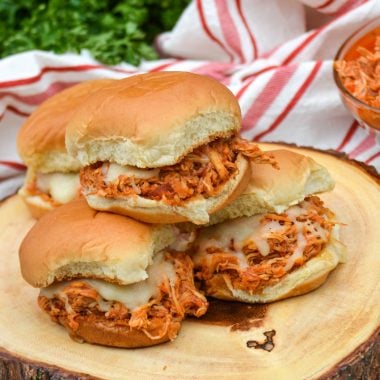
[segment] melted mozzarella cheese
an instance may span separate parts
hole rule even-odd
[[[203,259],[207,248],[215,247],[220,248],[232,255],[236,256],[242,269],[247,266],[247,261],[242,251],[243,247],[249,243],[250,241],[254,243],[262,256],[267,256],[270,252],[270,248],[268,240],[272,235],[282,234],[286,227],[282,226],[279,222],[275,220],[262,224],[261,221],[264,215],[257,215],[250,217],[246,217],[235,219],[207,229],[202,232],[198,241],[199,247],[197,254],[194,257],[196,263]],[[289,271],[302,256],[307,244],[305,234],[308,230],[314,235],[320,236],[325,241],[327,237],[327,232],[319,223],[309,221],[305,223],[297,221],[297,217],[307,214],[309,203],[304,202],[302,206],[294,206],[289,208],[286,213],[296,228],[296,237],[297,241],[295,249],[289,258],[285,270]],[[233,249],[231,249],[231,242],[233,242]]]
[[[223,224],[208,229],[206,233],[201,236],[200,243],[200,250],[204,251],[209,247],[229,247],[232,240],[236,252],[241,250],[249,241],[253,241],[262,255],[265,256],[269,254],[269,245],[264,235],[261,230],[261,225],[260,220],[262,219],[262,215],[258,215],[251,217],[238,218]]]
[[[285,267],[285,271],[288,271],[293,267],[297,260],[303,257],[303,253],[307,243],[306,239],[304,235],[303,230],[304,224],[299,222],[295,222],[297,230],[297,243],[296,248],[293,253],[289,258]]]
[[[196,237],[196,232],[194,231],[183,231],[181,232],[177,227],[176,230],[176,238],[174,242],[167,248],[170,250],[174,250],[180,252],[185,252],[190,249]]]
[[[117,301],[125,305],[131,312],[141,306],[146,305],[150,299],[156,296],[160,285],[166,276],[171,284],[175,285],[176,275],[174,267],[172,263],[164,260],[163,254],[157,254],[153,263],[147,268],[148,278],[145,280],[134,284],[126,285],[119,285],[100,280],[86,279],[80,279],[79,281],[86,283],[96,290],[104,300],[111,301]],[[40,295],[49,298],[57,296],[65,300],[63,290],[70,282],[61,282],[42,289]],[[109,309],[110,303],[101,300],[99,303],[101,310],[105,311]]]
[[[240,268],[244,270],[248,268],[249,266],[249,264],[247,258],[245,254],[239,251],[238,251],[234,253],[234,256],[237,258],[238,262]]]
[[[60,173],[37,173],[36,178],[36,184],[38,189],[48,194],[50,194],[53,200],[61,204],[67,203],[72,200],[77,196],[79,188],[80,188],[79,175],[78,173]]]
[[[319,223],[316,223],[312,224],[311,228],[313,232],[314,233],[318,236],[319,236],[324,240],[326,240],[327,236],[327,232]]]
[[[104,169],[108,165],[108,169],[109,170],[105,169],[105,183],[109,183],[113,182],[117,180],[119,176],[135,177],[141,179],[147,179],[153,177],[158,177],[160,169],[156,168],[157,169],[141,169],[131,166],[122,166],[114,163],[108,164],[105,163],[103,167]]]
[[[293,206],[286,210],[285,212],[291,220],[295,220],[298,217],[303,215],[307,213],[305,209],[299,206]]]

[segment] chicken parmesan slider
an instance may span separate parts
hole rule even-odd
[[[339,225],[335,222],[333,214],[314,193],[332,190],[334,183],[327,170],[309,158],[289,151],[279,150],[272,153],[281,170],[268,169],[263,171],[259,165],[252,171],[251,182],[241,196],[223,210],[213,216],[211,223],[219,223],[201,230],[193,248],[193,259],[195,267],[195,275],[206,295],[222,299],[256,303],[265,303],[309,292],[323,284],[329,274],[345,257],[345,248],[338,240]]]
[[[80,162],[68,154],[65,147],[65,136],[66,126],[76,109],[89,94],[113,81],[104,79],[84,82],[64,90],[53,96],[40,105],[24,123],[18,134],[17,143],[19,155],[28,167],[25,183],[19,192],[35,217],[39,217],[44,213],[75,198],[79,193],[79,176]]]
[[[330,191],[334,188],[334,181],[327,169],[309,157],[284,149],[270,151],[271,155],[278,165],[278,169],[267,165],[262,165],[258,164],[253,161],[250,162],[250,170],[251,174],[249,183],[240,195],[231,203],[211,216],[209,224],[214,224],[222,222],[226,220],[244,216],[251,216],[256,214],[268,212],[281,213],[291,206],[299,203],[306,197],[315,194]]]
[[[66,328],[73,339],[96,344],[119,347],[145,347],[172,340],[177,336],[182,321],[186,315],[200,316],[206,312],[208,304],[204,297],[194,287],[192,262],[188,255],[180,251],[181,247],[177,243],[179,232],[175,226],[160,225],[152,226],[119,215],[95,211],[88,206],[84,199],[68,203],[43,216],[30,231],[22,242],[19,253],[21,270],[24,279],[32,286],[42,288],[38,297],[38,304],[53,320]]]
[[[256,145],[240,138],[237,134],[241,126],[241,114],[237,100],[229,90],[214,79],[196,74],[181,72],[162,72],[137,75],[118,81],[88,98],[74,116],[67,129],[66,144],[68,151],[84,165],[80,178],[82,191],[91,207],[122,214],[150,223],[174,223],[188,221],[198,224],[207,224],[210,215],[228,204],[242,192],[249,180],[249,166],[247,158],[259,163],[273,163],[272,159],[261,151]]]

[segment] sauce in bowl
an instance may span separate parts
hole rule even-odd
[[[349,49],[342,60],[335,62],[335,66],[344,87],[356,98],[373,107],[380,107],[380,28],[377,28],[361,38]]]
[[[380,130],[380,19],[377,19],[352,35],[343,45],[337,54],[334,64],[334,77],[344,103],[361,125],[373,128]]]

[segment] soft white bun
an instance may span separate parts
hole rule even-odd
[[[110,79],[94,80],[81,83],[64,90],[51,97],[40,105],[25,122],[18,133],[17,143],[19,155],[28,167],[32,167],[41,172],[47,173],[57,171],[61,172],[78,171],[81,165],[76,159],[67,154],[65,146],[65,137],[66,125],[73,115],[76,109],[84,100],[89,94],[114,81]]]
[[[78,325],[77,330],[73,331],[65,318],[59,318],[60,322],[68,331],[74,340],[83,340],[89,343],[102,345],[106,346],[128,348],[148,347],[166,342],[170,340],[168,333],[159,339],[150,339],[144,332],[134,329],[130,329],[123,326],[117,326],[111,321],[104,319],[95,323],[88,320],[88,317],[84,316],[78,316],[75,320]],[[178,331],[180,328],[180,322],[177,323]]]
[[[142,168],[151,168],[175,164],[190,151],[220,136],[229,136],[237,132],[241,125],[241,115],[239,105],[233,94],[223,85],[212,78],[187,72],[158,72],[132,76],[125,79],[116,81],[110,86],[105,87],[88,98],[77,111],[67,128],[66,141],[68,152],[78,159],[84,166],[99,161],[109,161],[124,165],[136,166]]]
[[[266,303],[307,293],[321,286],[326,280],[330,272],[341,262],[345,262],[346,252],[345,246],[337,240],[337,225],[334,228],[334,235],[324,249],[315,257],[306,262],[305,264],[283,277],[280,282],[275,285],[264,288],[262,292],[250,294],[249,292],[238,289],[234,289],[229,282],[227,277],[220,274],[215,275],[212,279],[207,282],[207,287],[204,289],[207,296],[211,296],[219,299],[239,301],[250,303]]]
[[[46,287],[54,282],[78,277],[97,278],[121,284],[129,284],[144,280],[147,276],[146,269],[151,262],[154,254],[168,246],[175,240],[176,232],[175,228],[167,225],[152,226],[118,215],[107,213],[99,212],[89,208],[85,200],[77,200],[62,206],[43,216],[28,233],[21,244],[19,252],[21,271],[25,280],[34,287]]]
[[[205,224],[209,222],[210,214],[224,207],[236,198],[246,186],[249,180],[249,166],[248,161],[241,155],[237,157],[238,174],[221,187],[218,195],[205,199],[204,198],[191,200],[187,201],[183,206],[171,206],[161,201],[152,200],[137,196],[132,196],[121,199],[112,199],[103,197],[96,195],[85,195],[86,200],[91,207],[98,210],[109,211],[129,216],[141,221],[149,223],[177,223],[187,221],[197,224]]]
[[[229,219],[269,212],[281,213],[291,206],[297,204],[303,200],[306,196],[332,190],[334,186],[334,182],[327,169],[315,162],[312,158],[286,150],[275,150],[270,152],[274,157],[278,164],[279,170],[276,169],[269,165],[251,163],[251,178],[248,185],[235,201],[231,203],[226,207],[211,215],[210,220],[210,224],[217,224]]]

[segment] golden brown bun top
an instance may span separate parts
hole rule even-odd
[[[155,167],[173,164],[196,147],[209,141],[217,136],[228,136],[240,130],[241,118],[239,104],[230,90],[214,79],[204,76],[187,72],[159,72],[132,76],[115,82],[90,96],[77,111],[67,128],[66,145],[69,152],[80,160],[83,165],[98,161],[112,161],[124,165],[132,165],[140,167]]]
[[[35,155],[38,155],[49,152],[66,152],[65,143],[65,138],[66,126],[78,107],[90,94],[102,87],[113,82],[111,79],[89,80],[66,89],[51,97],[39,106],[24,123],[19,132],[17,140],[18,151],[25,164],[35,166]]]
[[[126,217],[92,210],[83,199],[68,203],[43,216],[29,232],[22,242],[19,252],[21,271],[25,280],[33,286],[38,287],[45,287],[56,281],[80,277],[97,278],[122,284],[128,284],[143,280],[147,277],[146,268],[151,263],[153,255],[175,241],[175,227],[160,225],[153,227]]]
[[[236,200],[211,216],[210,224],[214,224],[222,222],[225,220],[232,219],[243,216],[249,216],[261,213],[270,212],[281,213],[289,207],[302,201],[306,196],[332,190],[334,186],[334,181],[326,168],[319,164],[311,158],[285,149],[270,151],[279,166],[278,170],[269,165],[258,164],[251,162],[251,179],[248,185]]]
[[[282,203],[287,207],[302,200],[305,196],[319,192],[331,190],[334,185],[334,183],[327,169],[319,164],[311,158],[285,149],[270,151],[279,166],[279,171],[271,166],[251,163],[251,179],[250,183],[243,193],[247,194],[255,192],[259,189],[266,192],[276,193],[277,196],[283,199],[278,203]],[[297,195],[302,195],[302,197],[297,197]]]

